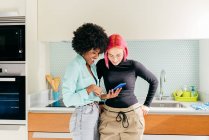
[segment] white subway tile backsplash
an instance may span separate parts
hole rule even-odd
[[[171,95],[174,90],[180,88],[185,85],[189,86],[194,85],[199,86],[199,40],[161,40],[159,41],[129,41],[128,44],[129,54],[128,59],[133,59],[138,61],[145,65],[148,69],[154,73],[159,80],[161,70],[164,69],[166,72],[167,80],[164,86],[165,95]],[[57,43],[50,43],[50,65],[51,73],[56,76],[61,76],[62,78],[66,67],[70,61],[74,58],[76,54],[72,48],[70,42],[61,42]],[[138,96],[146,96],[148,88],[148,83],[144,82],[144,79],[138,78],[136,83],[135,94]],[[159,94],[159,87],[157,92]]]

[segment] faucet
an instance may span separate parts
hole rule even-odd
[[[162,100],[164,94],[163,87],[163,82],[166,82],[166,74],[165,70],[162,70],[160,76],[160,92],[159,99]]]

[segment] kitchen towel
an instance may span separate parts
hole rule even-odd
[[[203,103],[199,104],[201,103],[197,104],[191,104],[191,107],[195,109],[196,110],[209,110],[209,102],[205,103]]]

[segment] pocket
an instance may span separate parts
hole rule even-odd
[[[94,110],[93,111],[93,106],[89,105],[87,105],[83,107],[83,113],[82,111],[83,115],[89,115],[93,114]]]
[[[99,123],[99,131],[100,133],[104,132],[107,126],[108,122],[103,120],[100,120]]]
[[[144,128],[145,124],[144,119],[143,112],[141,108],[142,107],[139,108],[135,110],[134,109],[135,115],[135,120],[137,127],[141,128],[140,129]]]
[[[75,131],[76,123],[76,118],[77,114],[75,113],[73,113],[70,119],[69,126],[69,130],[70,132],[74,132]]]
[[[100,114],[99,119],[99,126],[102,124],[103,120],[104,112]]]
[[[107,121],[105,121],[105,112],[104,112],[102,113],[101,114],[99,120],[99,132],[103,131],[107,126]]]
[[[95,110],[99,111],[97,112],[100,113],[100,109],[98,104],[96,102],[93,106],[94,110]]]
[[[142,128],[144,128],[144,121],[143,121],[140,119],[138,120]]]
[[[86,123],[94,125],[94,124],[98,124],[99,118],[99,110],[95,107],[88,105],[90,106],[84,106],[82,112],[81,116],[82,114],[81,121],[82,123]]]

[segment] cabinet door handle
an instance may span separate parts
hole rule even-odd
[[[0,78],[0,81],[15,81],[15,78]]]
[[[6,130],[10,131],[11,130],[15,131],[19,130],[21,125],[0,125],[0,130]]]
[[[33,132],[33,133],[32,137],[35,138],[72,138],[72,134],[70,133],[60,133],[52,132],[54,133],[40,132]]]

